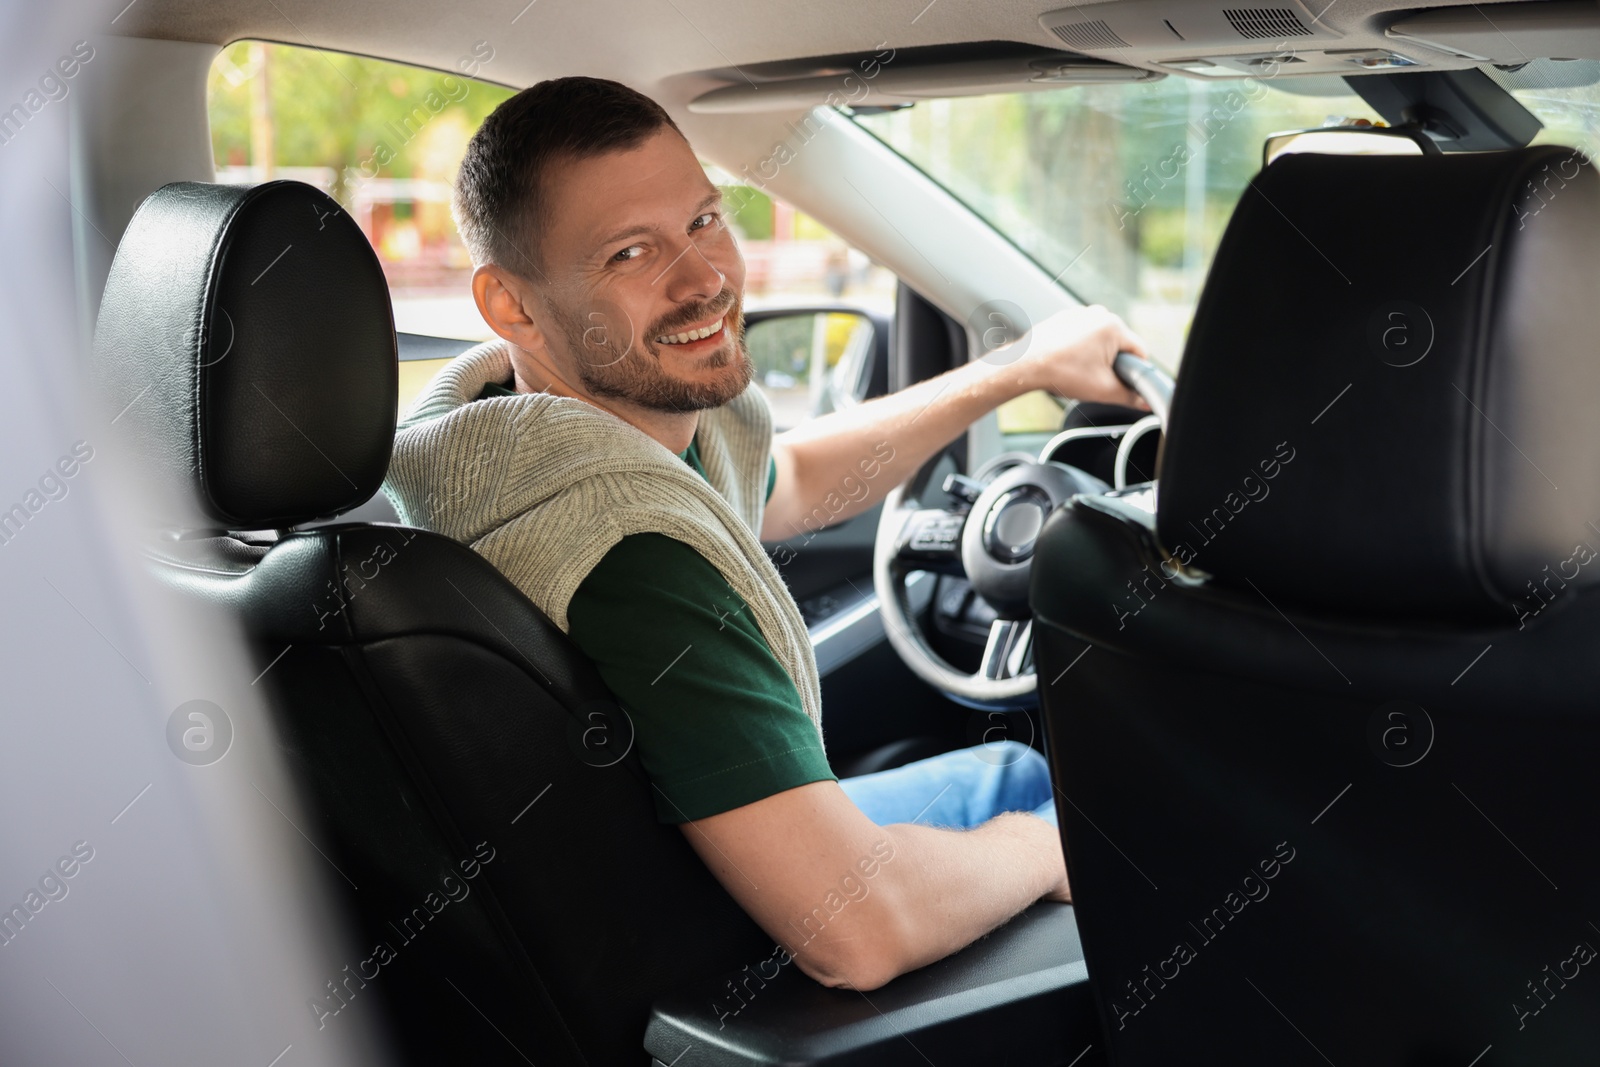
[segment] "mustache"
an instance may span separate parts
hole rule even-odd
[[[651,340],[666,335],[679,332],[691,326],[704,323],[708,320],[724,316],[738,304],[738,296],[729,292],[728,297],[722,301],[714,300],[669,316],[654,325],[645,336]]]

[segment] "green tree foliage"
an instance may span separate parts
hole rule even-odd
[[[208,103],[214,154],[219,164],[263,162],[251,159],[252,94],[266,81],[277,166],[327,166],[337,174],[333,195],[348,207],[350,187],[364,177],[420,177],[427,126],[441,122],[454,123],[470,133],[514,90],[451,71],[438,71],[336,52],[270,43],[256,46],[254,58],[251,42],[237,42],[225,48],[212,68],[208,83]],[[462,62],[479,71],[492,62],[492,50],[485,45],[475,54],[465,54]]]
[[[729,220],[743,239],[765,241],[773,238],[773,210],[771,198],[754,187],[739,185],[722,185],[721,189],[730,213]]]

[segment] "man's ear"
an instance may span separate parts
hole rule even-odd
[[[524,299],[528,286],[528,282],[493,264],[485,264],[476,268],[472,274],[471,287],[475,302],[484,320],[497,335],[518,347],[538,356],[545,352],[546,344],[542,328],[526,311]]]

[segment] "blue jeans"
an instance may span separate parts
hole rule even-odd
[[[1002,812],[1028,811],[1058,826],[1053,787],[1045,758],[1030,746],[1016,741],[1005,741],[952,751],[895,768],[840,780],[840,787],[875,824],[913,823],[970,830]]]

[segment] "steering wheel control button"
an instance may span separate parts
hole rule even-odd
[[[982,482],[959,473],[952,473],[947,475],[941,487],[946,494],[965,501],[969,505],[975,503],[981,494],[984,487]]]
[[[906,547],[910,552],[949,557],[959,546],[966,516],[939,511],[926,511],[914,518]]]
[[[1016,564],[1031,557],[1035,542],[1045,520],[1053,509],[1053,503],[1048,494],[1035,486],[1023,485],[1008,491],[999,498],[985,519],[983,533],[984,547],[993,558],[1006,564]]]

